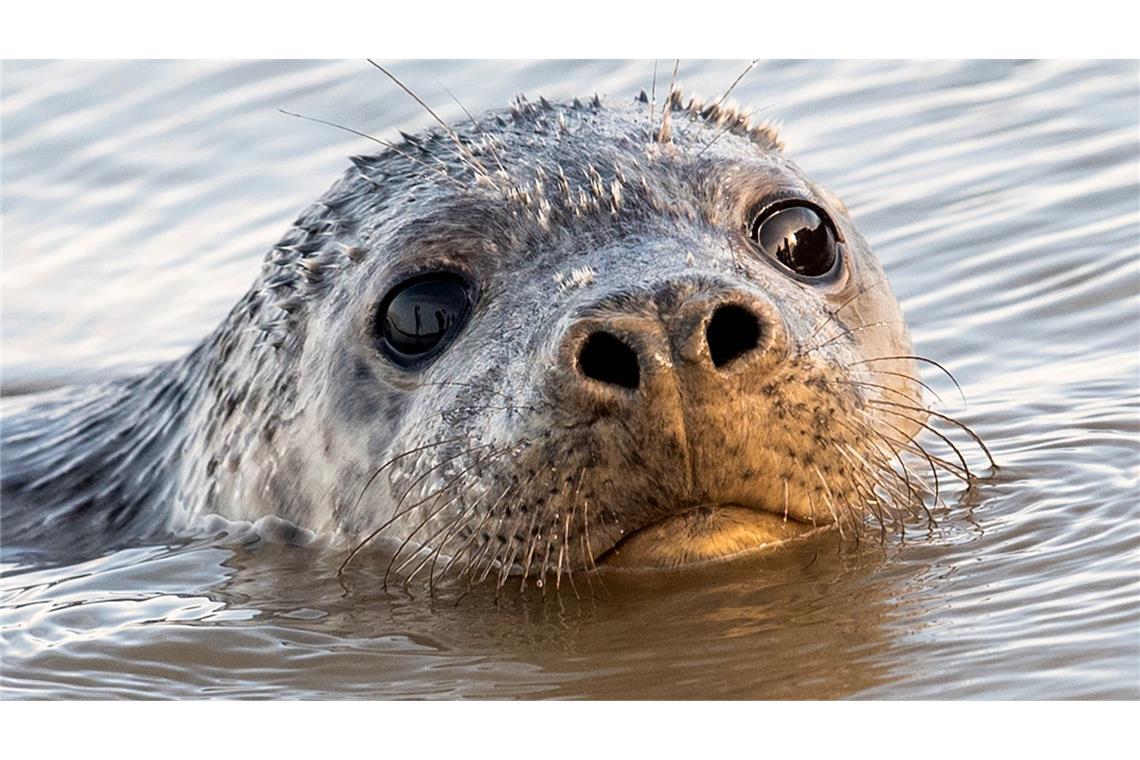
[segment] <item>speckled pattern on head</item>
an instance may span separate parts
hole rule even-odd
[[[194,531],[207,514],[248,521],[272,515],[350,547],[368,539],[400,548],[389,570],[404,578],[562,577],[621,551],[642,552],[648,536],[671,547],[647,552],[655,564],[673,564],[748,548],[712,523],[765,518],[775,539],[826,524],[855,532],[867,524],[889,528],[921,506],[922,477],[901,460],[926,419],[906,327],[882,270],[838,199],[812,182],[784,155],[775,129],[727,106],[685,100],[675,90],[662,102],[603,103],[598,97],[564,103],[518,99],[509,110],[413,136],[374,155],[354,157],[351,166],[266,255],[260,276],[223,322],[190,356],[137,378],[40,397],[6,413],[3,429],[5,542],[106,543],[107,537]],[[400,368],[378,348],[377,308],[397,284],[439,270],[464,278],[471,290],[472,313],[440,354],[423,367]],[[802,201],[826,214],[840,243],[841,263],[828,277],[800,277],[757,249],[749,234],[761,208]],[[585,342],[601,332],[616,339],[615,357],[635,362],[632,378],[615,383],[593,377],[581,366]],[[712,361],[710,324],[716,314],[744,320],[747,336],[726,362]],[[953,463],[927,458],[931,470],[955,471]]]

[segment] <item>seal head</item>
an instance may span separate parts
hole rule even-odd
[[[205,513],[252,520],[275,514],[298,526],[353,543],[388,540],[396,549],[391,570],[405,576],[561,576],[597,565],[668,566],[710,560],[778,543],[829,525],[856,532],[868,520],[885,526],[913,507],[913,487],[893,465],[925,420],[907,328],[882,270],[840,201],[787,160],[775,131],[719,104],[687,103],[674,91],[661,108],[640,99],[629,106],[520,100],[507,112],[413,137],[354,164],[268,254],[259,278],[221,326],[188,358],[73,405],[88,409],[82,462],[45,459],[44,450],[77,449],[75,426],[60,425],[59,405],[23,415],[17,431],[38,442],[38,454],[5,438],[20,476],[5,481],[6,493],[40,503],[38,531],[76,518],[59,489],[26,473],[70,467],[63,490],[107,497],[93,513],[131,515],[152,529],[186,530]]]

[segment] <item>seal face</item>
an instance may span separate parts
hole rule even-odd
[[[774,545],[829,526],[856,532],[868,519],[885,527],[915,508],[915,482],[894,465],[926,420],[906,326],[883,272],[840,201],[807,178],[783,153],[775,131],[725,107],[688,101],[672,91],[662,109],[640,99],[628,107],[520,100],[507,112],[408,138],[376,155],[352,159],[353,166],[268,252],[259,278],[222,324],[189,357],[137,379],[43,400],[4,419],[5,539],[82,541],[85,536],[189,530],[203,514],[253,521],[270,514],[354,545],[387,538],[396,548],[389,570],[407,578],[561,577],[606,562],[632,568],[706,561]]]

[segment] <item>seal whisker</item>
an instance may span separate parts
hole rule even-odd
[[[383,471],[397,462],[413,454],[418,453],[443,445],[464,441],[465,439],[457,437],[427,444],[407,450],[391,458],[375,469],[365,483],[360,493],[353,502],[353,508],[357,507],[367,490]]]
[[[731,132],[735,128],[739,126],[736,120],[730,118],[716,133],[711,140],[702,147],[693,158],[694,163],[723,136]],[[745,115],[743,120],[746,124],[758,113],[773,107],[772,104],[755,108]]]
[[[603,597],[609,597],[610,594],[603,577],[599,574],[595,556],[592,549],[590,538],[590,524],[588,510],[589,499],[583,499],[584,509],[584,517],[583,530],[585,537],[585,541],[588,552],[589,563],[586,578],[592,594],[596,594],[595,593],[591,579],[591,575],[595,575],[602,593]]]
[[[782,476],[784,500],[783,521],[786,524],[788,520],[789,504],[789,491],[788,482],[786,476]]]
[[[885,370],[880,370],[867,368],[863,370],[864,372],[887,375],[896,377],[914,382],[922,387],[931,393],[939,404],[945,405],[945,401],[937,391],[919,378],[910,376],[902,373]]]
[[[470,510],[465,510],[459,518],[444,525],[434,534],[423,542],[419,549],[392,571],[402,578],[401,584],[406,590],[422,569],[430,564],[430,569],[427,578],[428,587],[430,596],[435,596],[437,581],[434,571],[436,560],[443,549],[457,531],[469,522],[471,515]],[[413,562],[417,557],[421,557],[419,563],[408,573],[404,573],[404,568]],[[447,533],[438,544],[433,543],[439,535]]]
[[[402,157],[430,171],[437,173],[443,178],[453,183],[460,189],[467,189],[465,185],[448,174],[443,166],[433,166],[407,153],[394,144],[361,131],[333,122],[282,109],[278,109],[282,114],[320,124],[356,135],[369,140],[385,147]]]
[[[808,343],[824,328],[830,323],[838,319],[838,315],[847,307],[872,290],[885,284],[888,282],[885,275],[884,275],[874,282],[861,288],[857,293],[848,298],[833,310],[829,310],[826,317],[822,320],[807,338]]]
[[[457,566],[460,560],[469,553],[471,547],[475,545],[475,540],[482,527],[492,514],[490,511],[486,511],[480,518],[478,522],[473,525],[471,512],[456,524],[456,536],[465,530],[469,533],[466,538],[449,556],[446,563],[437,575],[435,569],[435,559],[429,572],[429,587],[443,582],[452,568]],[[456,577],[461,578],[463,573],[471,569],[471,564],[464,564]],[[450,536],[441,546],[441,551],[435,556],[442,556],[442,549],[450,539]]]
[[[813,464],[812,466],[815,471],[824,490],[823,496],[833,520],[840,534],[841,540],[846,538],[843,528],[843,520],[841,520],[839,512],[837,512],[830,487],[818,466]]]
[[[554,528],[548,525],[546,545],[539,576],[538,584],[541,589],[544,596],[546,595],[546,576],[549,566],[550,555],[553,543],[556,537],[558,521],[555,518],[552,522]]]
[[[491,549],[492,545],[490,541],[484,544],[472,561],[473,566],[478,567],[479,563],[484,563],[484,569],[476,580],[474,572],[469,577],[469,582],[473,581],[479,583],[485,581],[495,567],[496,562],[500,562],[500,572],[496,587],[496,598],[505,583],[516,554],[518,545],[515,539],[514,530],[511,537],[502,550],[496,547],[492,553]],[[513,490],[520,491],[528,487],[534,481],[538,474],[537,470],[523,482],[512,484],[507,490],[507,494]],[[505,512],[500,515],[495,527],[496,533],[502,529],[503,521],[506,516]],[[503,552],[503,559],[499,559],[499,551]]]
[[[435,569],[437,561],[442,554],[447,544],[465,528],[469,526],[476,509],[482,501],[481,495],[473,504],[465,508],[458,519],[446,525],[437,534],[446,531],[446,535],[421,561],[406,577],[405,584],[410,583],[423,568],[430,563],[427,579],[428,580],[429,594],[434,596],[437,580]],[[425,547],[433,545],[435,538],[434,536],[425,542]],[[444,578],[445,573],[438,577],[440,581]],[[395,569],[397,573],[401,572],[402,568]]]
[[[915,472],[910,473],[926,491],[932,493],[935,504],[942,503],[945,507],[945,503],[941,496],[940,479],[938,475],[938,466],[942,467],[953,476],[964,479],[964,474],[959,472],[957,466],[929,453],[921,444],[895,441],[888,436],[867,425],[866,428],[886,443],[901,458],[900,452],[907,452],[924,458],[928,464],[933,481],[933,486],[927,483]],[[934,522],[933,517],[926,509],[928,521]]]
[[[496,596],[503,585],[512,565],[517,546],[513,534],[508,538],[501,539],[503,544],[501,548],[488,539],[478,550],[472,561],[473,570],[469,577],[469,582],[480,583],[485,581],[497,567],[499,574],[496,584]],[[502,530],[505,514],[501,514],[496,524],[495,531],[497,537],[502,538],[498,532]],[[482,564],[482,571],[477,570]]]
[[[559,521],[561,512],[564,511],[564,505],[566,490],[571,480],[566,479],[556,495],[559,499],[551,510],[551,521],[548,527],[548,532],[542,568],[540,575],[544,596],[546,592],[545,577],[550,564],[550,557],[553,546],[556,541],[562,546],[565,540],[564,534],[560,541],[558,531],[560,525]],[[560,547],[558,569],[555,579],[555,591],[560,590],[561,559],[562,552]]]
[[[504,549],[504,554],[503,559],[499,559],[498,554],[488,563],[485,575],[489,574],[494,567],[497,561],[499,564],[498,571],[498,576],[496,580],[496,599],[505,586],[511,570],[514,566],[516,557],[521,547],[518,543],[513,540]],[[505,550],[509,549],[509,553]]]
[[[585,467],[580,467],[577,474],[575,488],[570,500],[570,508],[567,514],[567,520],[563,538],[563,547],[570,546],[571,534],[577,513],[578,501]],[[572,563],[568,562],[567,567],[568,578],[576,599],[581,599],[573,578]],[[587,572],[587,582],[590,583]],[[561,553],[559,560],[561,564]],[[561,575],[561,569],[558,574]]]
[[[882,477],[873,477],[880,474],[869,471],[866,467],[858,467],[854,463],[848,462],[852,469],[841,472],[841,474],[860,501],[861,508],[857,510],[848,502],[844,503],[844,514],[854,529],[859,527],[858,517],[865,514],[865,510],[869,510],[871,515],[879,526],[880,537],[884,542],[887,534],[887,518],[891,519],[892,523],[897,522],[896,511],[887,506],[873,487],[872,482],[882,484]],[[840,446],[835,450],[846,460],[846,454]]]
[[[651,124],[654,112],[655,114],[656,92],[656,87],[658,64],[658,60],[654,59],[652,79],[651,82],[651,96],[649,110],[649,118]]]
[[[497,498],[487,507],[478,523],[470,528],[470,534],[465,542],[459,547],[440,573],[441,580],[445,578],[450,569],[469,548],[474,545],[478,537],[491,517],[495,515],[499,506],[516,488],[518,484],[511,484],[501,492]],[[462,577],[465,572],[475,573],[480,556],[473,556],[471,562],[458,577]],[[501,526],[504,515],[499,513],[495,530],[498,531]],[[519,445],[526,446],[530,441],[523,441]],[[490,545],[487,543],[481,550]],[[434,562],[432,573],[434,577]]]
[[[479,122],[464,105],[454,93],[437,79],[436,84],[442,88],[460,108],[472,123],[475,128],[483,138],[495,161],[503,178],[509,179],[510,175],[504,166],[502,162],[495,142],[488,133],[484,130]]]
[[[849,424],[838,419],[833,422],[843,429],[853,434],[855,440],[868,442],[873,449],[863,451],[860,456],[865,457],[870,457],[875,460],[883,473],[889,473],[897,477],[898,473],[892,465],[887,455],[883,451],[878,442],[873,440],[866,441],[869,436],[879,436],[878,432],[868,425],[855,420]],[[884,439],[891,456],[896,458],[902,470],[908,490],[908,499],[917,499],[917,495],[909,482],[908,469],[898,452],[885,437]]]
[[[454,485],[461,482],[464,476],[473,469],[493,459],[512,447],[508,446],[502,449],[493,450],[490,454],[480,457],[449,480],[445,485],[401,511],[400,507],[407,496],[415,486],[410,487],[404,494],[397,506],[393,520],[403,517],[433,498],[438,499]],[[384,575],[384,585],[386,588],[388,578],[393,569],[393,565],[414,537],[434,516],[435,512],[429,510],[428,516],[413,529],[402,541],[389,563]],[[444,462],[432,468],[430,472],[450,460]],[[420,482],[425,476],[421,476],[416,482]],[[470,450],[461,455],[469,454]]]
[[[501,549],[488,538],[471,558],[470,571],[460,575],[467,574],[467,585],[471,586],[475,582],[481,583],[487,579],[497,563],[502,563],[504,559],[499,559],[499,550],[504,553],[514,545],[514,536],[507,540]],[[522,489],[527,488],[534,476],[521,483],[513,483],[506,488],[496,501],[496,506],[490,510],[488,517],[496,512],[498,505]],[[508,508],[498,514],[494,532],[496,537],[500,537]],[[506,579],[504,574],[509,572],[513,556],[505,562],[505,566],[500,566],[500,578]],[[496,585],[496,598],[505,581],[505,580],[500,580]],[[481,528],[472,533],[472,540],[479,535]],[[478,570],[482,564],[482,571]]]
[[[948,472],[961,480],[968,481],[972,478],[972,473],[965,465],[965,461],[960,452],[955,449],[963,466],[958,465],[943,458],[928,452],[914,441],[906,442],[907,432],[888,420],[879,419],[879,423],[899,434],[905,440],[893,442],[904,450],[917,453],[916,449],[921,448],[925,456]],[[885,413],[919,424],[914,418],[889,410],[883,409]],[[948,444],[951,448],[955,448],[950,440],[940,433],[923,424],[922,426],[929,430]]]
[[[527,547],[524,556],[523,565],[520,582],[520,591],[525,591],[535,551],[537,547],[537,541],[533,532],[536,526],[535,522],[537,518],[538,510],[535,510],[535,519],[532,519],[530,533],[527,540]]]
[[[531,515],[531,519],[526,531],[527,543],[523,568],[521,576],[520,591],[525,590],[527,581],[540,534],[537,534],[538,528],[538,521],[543,510],[539,505],[535,504],[530,507]]]
[[[471,535],[465,545],[464,550],[470,551],[466,544],[476,548],[465,568],[459,575],[468,574],[469,580],[480,583],[485,581],[493,568],[498,549],[496,547],[492,555],[493,543],[489,537],[480,544],[475,543],[484,531],[485,523],[496,513],[493,508],[472,531]],[[495,536],[498,536],[505,518],[505,513],[499,512],[493,530]],[[500,502],[516,491],[517,484],[513,484],[503,491],[499,498]],[[482,572],[479,571],[482,564]]]
[[[515,485],[510,485],[500,493],[493,504],[487,508],[478,523],[470,527],[468,537],[452,555],[442,570],[439,575],[441,581],[446,578],[448,572],[466,555],[470,555],[470,560],[464,563],[456,577],[457,581],[467,575],[469,579],[466,587],[470,589],[471,579],[478,574],[480,561],[490,545],[489,541],[481,546],[476,543],[486,524],[496,513],[497,506],[514,490]],[[503,521],[503,516],[499,513],[496,525],[496,532]],[[477,547],[475,555],[471,553],[473,547]]]
[[[967,483],[973,478],[972,474],[964,470],[958,465],[941,456],[931,453],[923,446],[914,442],[901,442],[896,442],[902,451],[928,457],[940,468],[945,472],[957,479]],[[905,434],[895,426],[884,421],[880,421],[892,430],[896,430],[901,435]]]
[[[940,439],[954,452],[954,456],[958,457],[961,468],[963,480],[970,481],[975,480],[975,476],[962,452],[949,437],[922,419],[917,418],[898,410],[899,407],[910,409],[925,414],[933,415],[934,412],[916,407],[907,407],[894,401],[873,400],[868,402],[868,406],[876,408],[888,415],[904,419],[935,434]],[[902,435],[906,433],[891,425],[891,429]]]
[[[892,356],[883,356],[870,358],[852,362],[850,366],[857,366],[878,361],[907,360],[912,360],[928,364],[937,368],[950,379],[958,391],[963,402],[963,406],[966,407],[966,397],[961,387],[950,371],[946,369],[943,365],[929,358],[916,355],[894,355]]]
[[[369,63],[388,77],[426,111],[450,136],[457,146],[461,160],[475,171],[477,175],[486,178],[494,185],[491,175],[478,159],[463,143],[453,128],[444,121],[416,94],[401,81],[385,68],[372,59],[366,59]]]
[[[874,458],[878,469],[873,469],[863,462],[859,453],[849,446],[840,443],[840,449],[846,451],[846,457],[850,463],[860,469],[868,479],[867,484],[873,494],[876,488],[881,488],[891,501],[890,506],[879,500],[880,505],[885,507],[897,519],[898,512],[903,508],[898,505],[904,505],[908,514],[916,515],[914,503],[921,503],[914,491],[908,477],[904,482],[908,490],[905,494],[900,490],[898,472],[878,453]]]
[[[418,550],[410,555],[398,565],[392,567],[399,555],[394,556],[389,564],[390,571],[399,575],[425,549],[429,547],[435,547],[413,572],[404,576],[405,586],[414,576],[435,554],[441,547],[433,544],[434,540],[445,533],[449,533],[457,524],[463,522],[478,503],[477,499],[470,508],[466,508],[461,512],[459,520],[444,524],[421,542]],[[459,489],[448,499],[440,504],[440,500],[446,491],[439,492],[427,516],[413,530],[409,537],[413,537],[445,509],[457,501],[462,499],[464,493],[463,489]]]
[[[850,459],[842,447],[835,448],[848,462],[852,469],[846,478],[863,500],[865,505],[869,506],[880,527],[880,540],[885,543],[887,532],[884,516],[887,508],[872,489],[868,488],[865,481],[858,475],[865,466],[856,464],[854,460]]]
[[[439,558],[443,556],[447,545],[465,530],[469,530],[473,519],[476,515],[476,510],[482,499],[478,499],[471,507],[465,510],[457,520],[452,521],[446,534],[430,553],[424,563],[430,560],[427,578],[430,596],[434,596],[438,585],[446,578],[446,571],[437,575],[436,568]],[[461,544],[450,557],[454,557],[466,544]],[[423,563],[411,573],[412,577],[422,569]]]
[[[832,385],[837,383],[854,387],[872,388],[912,402],[921,402],[922,399],[886,385],[851,379],[835,378],[822,380],[825,384]]]
[[[409,506],[406,510],[402,510],[403,503],[414,490],[435,471],[451,462],[474,453],[492,447],[493,443],[486,443],[465,449],[438,462],[413,479],[412,483],[405,489],[397,501],[392,519],[394,521],[406,515],[410,511],[434,496],[434,493]]]
[[[537,529],[537,518],[540,510],[534,508],[532,518],[527,533],[525,544],[518,542],[512,535],[511,546],[511,553],[500,569],[499,588],[503,588],[515,562],[516,556],[524,557],[520,577],[520,583],[519,592],[524,591],[526,587],[539,538],[535,533]],[[544,584],[540,578],[537,585],[542,588]],[[525,545],[525,550],[521,552]]]
[[[907,490],[906,499],[909,504],[917,503],[921,505],[929,521],[933,521],[933,517],[927,508],[923,498],[918,495],[912,482],[912,474],[901,454],[900,450],[885,436],[868,424],[862,423],[856,423],[860,429],[857,433],[861,433],[863,437],[872,436],[871,444],[877,452],[882,468],[894,471],[887,460],[876,438],[882,441],[901,468],[904,484]],[[934,498],[936,502],[939,498],[939,485],[937,473],[933,468],[933,462],[931,462],[934,479]]]
[[[736,78],[722,95],[713,105],[714,110],[720,107],[739,83],[756,65],[760,59],[753,59]],[[690,121],[682,130],[682,138],[686,137],[688,130],[694,121]]]
[[[428,444],[410,449],[388,460],[375,470],[368,479],[353,503],[353,511],[358,507],[365,493],[382,472],[396,462],[410,455],[430,449],[444,444],[462,441],[462,438],[453,438]],[[346,568],[353,558],[385,528],[392,523],[391,519],[371,533],[351,550],[339,567],[337,572],[338,578],[342,576]]]
[[[902,510],[898,505],[905,505],[906,513],[917,517],[916,506],[921,507],[929,522],[933,520],[922,498],[916,493],[909,469],[897,450],[890,449],[901,470],[901,475],[884,456],[877,443],[872,442],[876,452],[857,452],[851,447],[840,443],[841,450],[846,449],[848,461],[863,472],[866,477],[864,484],[867,489],[874,497],[892,516],[893,521],[905,532],[905,524],[899,516]],[[889,507],[882,502],[875,491],[876,485],[893,501]],[[878,470],[871,469],[864,460],[868,455],[876,465]],[[900,482],[906,489],[905,494],[900,488]],[[876,433],[869,429],[865,433]]]
[[[979,436],[966,424],[948,415],[926,408],[882,400],[877,400],[875,404],[885,404],[906,409],[924,414],[928,414],[956,427],[972,438],[986,456],[990,467],[996,469],[997,465],[989,449]]]
[[[877,327],[905,325],[902,320],[886,320],[867,324],[863,324],[855,327],[846,329],[841,333],[819,344],[803,350],[796,354],[800,357],[805,356],[813,352],[821,349],[843,338],[864,330]]]
[[[555,578],[556,589],[560,591],[564,557],[571,527],[571,514],[567,512],[563,526],[562,539],[559,545]],[[573,587],[572,570],[567,566],[569,581]],[[578,596],[576,589],[574,589],[575,598]]]

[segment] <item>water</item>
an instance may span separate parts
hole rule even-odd
[[[790,153],[810,174],[843,197],[885,266],[909,318],[918,352],[945,361],[965,390],[970,406],[962,412],[950,387],[946,407],[979,432],[995,452],[1001,470],[952,507],[937,533],[842,551],[825,539],[768,559],[649,580],[610,577],[602,598],[471,595],[458,604],[378,589],[381,571],[362,567],[345,590],[335,580],[341,555],[311,547],[236,541],[136,547],[71,565],[2,567],[3,695],[10,697],[272,696],[789,697],[993,698],[1140,697],[1140,73],[1135,62],[765,63],[733,95],[783,122]],[[277,114],[281,106],[389,137],[428,126],[428,117],[373,69],[360,62],[84,63],[28,62],[3,65],[3,381],[6,394],[123,374],[183,354],[215,324],[254,278],[261,254],[346,165],[344,157],[374,147],[360,138]],[[624,99],[649,85],[653,65],[643,62],[395,63],[393,67],[452,120],[463,115],[433,80],[445,83],[474,112],[503,106],[516,91],[556,98],[597,92]],[[707,95],[723,92],[743,63],[682,63],[685,88]]]

